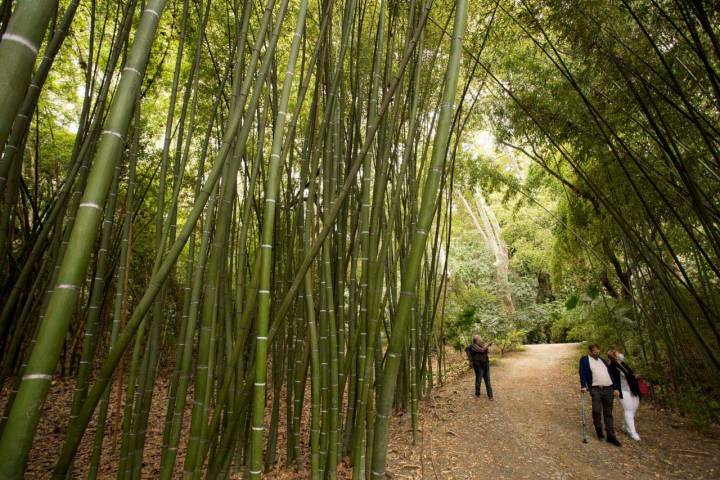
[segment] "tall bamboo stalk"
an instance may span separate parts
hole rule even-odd
[[[14,10],[0,41],[0,146],[4,146],[9,136],[17,113],[22,103],[30,81],[34,64],[48,25],[57,8],[58,0],[44,0],[36,2],[20,2]]]
[[[275,224],[274,220],[281,170],[281,153],[283,144],[285,123],[296,63],[301,39],[304,29],[308,1],[302,0],[297,15],[297,21],[292,42],[274,129],[269,171],[265,189],[264,221],[260,247],[261,248],[258,314],[255,326],[255,333],[258,344],[255,355],[255,375],[251,427],[250,472],[251,478],[258,478],[261,472],[266,379],[267,337],[270,314],[270,282],[274,228]]]
[[[377,406],[372,471],[373,478],[383,478],[385,471],[390,411],[395,393],[401,353],[404,343],[412,305],[416,294],[419,271],[424,254],[427,238],[433,219],[449,141],[462,52],[464,34],[466,25],[468,4],[466,0],[457,0],[451,47],[443,88],[443,92],[434,143],[432,156],[423,191],[417,224],[413,233],[411,246],[402,274],[402,283],[394,320],[392,334],[389,341],[381,382],[381,392]]]
[[[0,475],[4,478],[20,478],[52,376],[84,276],[97,229],[102,217],[103,206],[115,166],[124,147],[124,141],[132,115],[135,97],[139,89],[159,20],[165,4],[164,0],[150,1],[144,12],[136,34],[136,38],[110,109],[90,172],[88,183],[58,276],[58,282],[47,309],[48,313],[42,324],[18,393],[0,442],[0,449],[11,454],[4,455],[0,461]]]

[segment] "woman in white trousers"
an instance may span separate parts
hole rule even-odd
[[[639,407],[640,399],[640,393],[637,381],[633,371],[624,361],[624,355],[618,351],[610,351],[608,357],[610,362],[609,369],[611,376],[619,377],[619,382],[621,386],[621,392],[619,400],[623,408],[625,425],[624,431],[635,441],[639,441],[640,437],[637,431],[635,423],[635,416]]]

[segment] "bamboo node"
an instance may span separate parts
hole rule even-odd
[[[93,202],[84,202],[79,205],[79,208],[92,208],[102,211],[102,207],[101,207],[97,204]]]
[[[100,133],[103,134],[109,134],[114,136],[122,140],[124,139],[123,135],[119,132],[112,130],[111,130],[107,129],[109,130],[104,130]]]
[[[140,77],[142,77],[142,75],[140,71],[134,67],[126,66],[123,70],[123,72],[128,71],[129,71],[136,74]]]
[[[145,13],[149,13],[153,15],[159,20],[160,16],[158,12],[153,9],[149,8],[147,8],[142,12]]]
[[[18,43],[28,49],[32,52],[33,56],[37,55],[38,49],[30,40],[20,35],[12,33],[5,33],[2,37],[2,41],[9,41],[13,42]]]
[[[27,374],[22,377],[22,381],[29,380],[49,380],[53,377],[50,374],[34,373],[30,374]]]

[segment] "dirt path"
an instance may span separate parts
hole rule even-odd
[[[591,434],[589,444],[582,444],[580,434],[579,399],[576,368],[579,347],[573,344],[527,346],[525,351],[504,358],[491,371],[496,400],[490,403],[484,393],[479,400],[473,396],[473,375],[468,371],[435,391],[432,398],[421,410],[421,438],[417,446],[407,445],[407,421],[398,420],[395,430],[398,436],[390,448],[388,470],[394,478],[448,479],[561,479],[613,477],[643,479],[669,478],[720,479],[720,436],[717,429],[698,431],[691,429],[686,420],[672,417],[647,406],[641,406],[638,418],[638,429],[643,441],[635,442],[625,435],[618,435],[624,447],[618,448],[599,441]],[[614,411],[617,430],[622,426],[622,407],[616,402]],[[593,432],[588,401],[586,403],[589,431]]]

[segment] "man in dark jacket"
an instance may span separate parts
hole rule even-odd
[[[493,392],[490,380],[489,365],[489,358],[488,354],[491,343],[484,345],[479,335],[473,336],[473,343],[465,349],[469,362],[475,373],[475,396],[480,398],[480,390],[482,381],[485,380],[487,395],[489,400],[493,400]]]
[[[600,349],[595,343],[589,346],[589,354],[580,358],[579,372],[581,392],[589,392],[592,399],[592,416],[598,439],[607,438],[607,442],[617,446],[621,446],[615,435],[613,420],[613,408],[614,398],[620,397],[620,384],[608,368],[607,364],[600,356]],[[606,436],[603,433],[602,422],[604,418]]]

